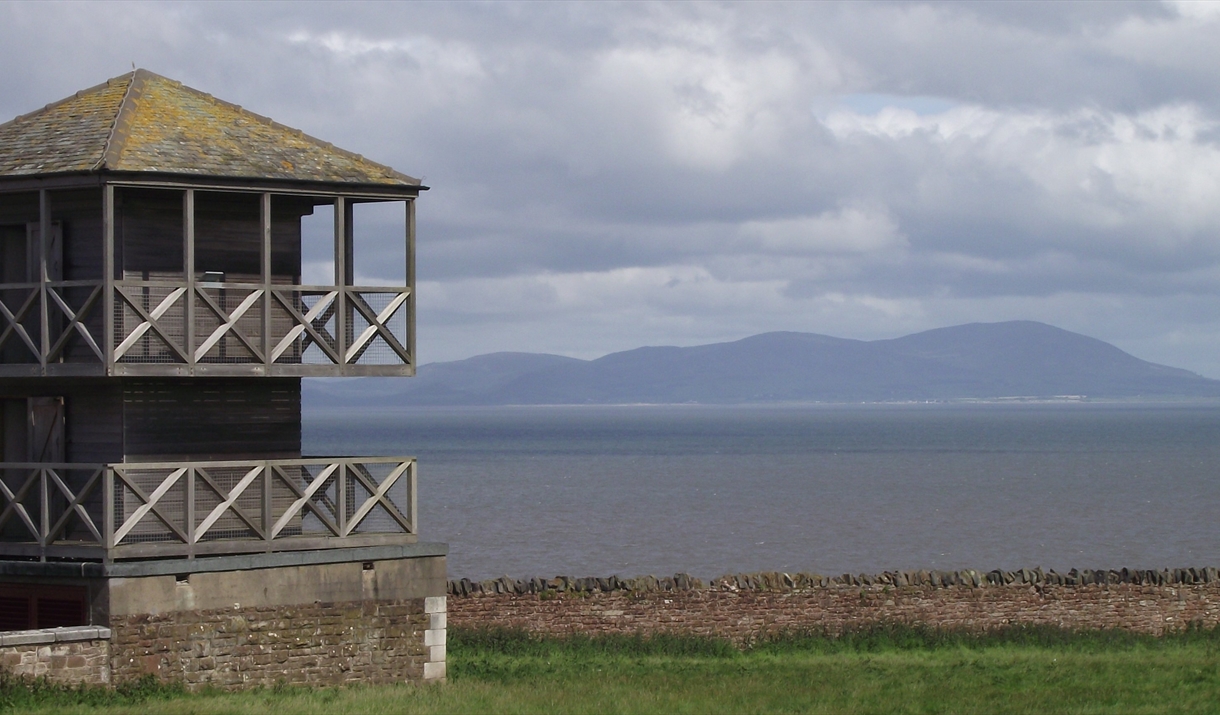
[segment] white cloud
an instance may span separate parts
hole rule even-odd
[[[764,252],[807,254],[832,253],[863,253],[904,248],[909,244],[885,209],[867,209],[849,207],[806,217],[744,222],[741,226],[741,232],[748,242]]]

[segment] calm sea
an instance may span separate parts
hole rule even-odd
[[[306,452],[317,454],[405,454],[419,457],[421,539],[450,543],[450,577],[671,574],[680,570],[705,578],[737,571],[875,572],[888,569],[1165,567],[1220,564],[1220,407],[1070,406],[689,407],[574,407],[415,409],[399,411],[306,412]]]

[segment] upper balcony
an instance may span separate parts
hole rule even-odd
[[[414,202],[424,188],[420,180],[157,74],[136,70],[0,124],[0,376],[191,376],[195,375],[276,376],[409,375],[414,373]]]
[[[108,180],[86,187],[0,189],[0,376],[298,376],[413,375],[415,369],[414,198],[399,191],[278,185],[273,189],[183,181],[151,181],[142,177],[137,181]]]

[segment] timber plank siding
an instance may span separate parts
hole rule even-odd
[[[124,380],[123,396],[124,452],[128,461],[145,461],[235,459],[282,459],[299,457],[301,453],[300,378],[201,378],[161,379],[141,378]]]

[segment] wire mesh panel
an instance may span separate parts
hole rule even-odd
[[[349,311],[350,337],[345,353],[346,362],[350,364],[381,365],[411,364],[411,358],[405,347],[408,341],[408,323],[410,291],[399,289],[352,288],[348,293],[350,306]]]
[[[314,463],[290,463],[277,466],[275,471],[282,485],[293,497],[280,509],[272,509],[272,537],[303,535],[339,536],[340,509],[339,466],[333,463],[318,462]]]
[[[396,533],[415,533],[413,510],[415,483],[415,466],[413,462],[386,461],[350,462],[346,471],[346,480],[349,490],[346,514],[347,534]]]
[[[114,330],[115,349],[114,354],[116,361],[127,363],[165,363],[186,362],[185,346],[185,287],[159,284],[116,285]]]
[[[263,535],[263,511],[264,493],[263,484],[266,478],[266,467],[259,464],[235,466],[196,466],[191,471],[191,478],[195,479],[194,536],[195,542],[227,539],[260,539]]]
[[[135,467],[130,465],[116,466],[114,484],[114,543],[187,542],[186,517],[187,466],[163,466]]]
[[[336,289],[324,288],[303,288],[281,289],[273,289],[271,308],[272,333],[270,342],[272,363],[286,364],[332,365],[341,363],[337,332],[337,314],[339,303],[339,293]]]
[[[261,346],[263,327],[263,312],[266,308],[264,292],[256,287],[226,285],[222,287],[202,286],[196,288],[194,315],[194,343],[191,347],[196,362],[222,364],[262,363]]]

